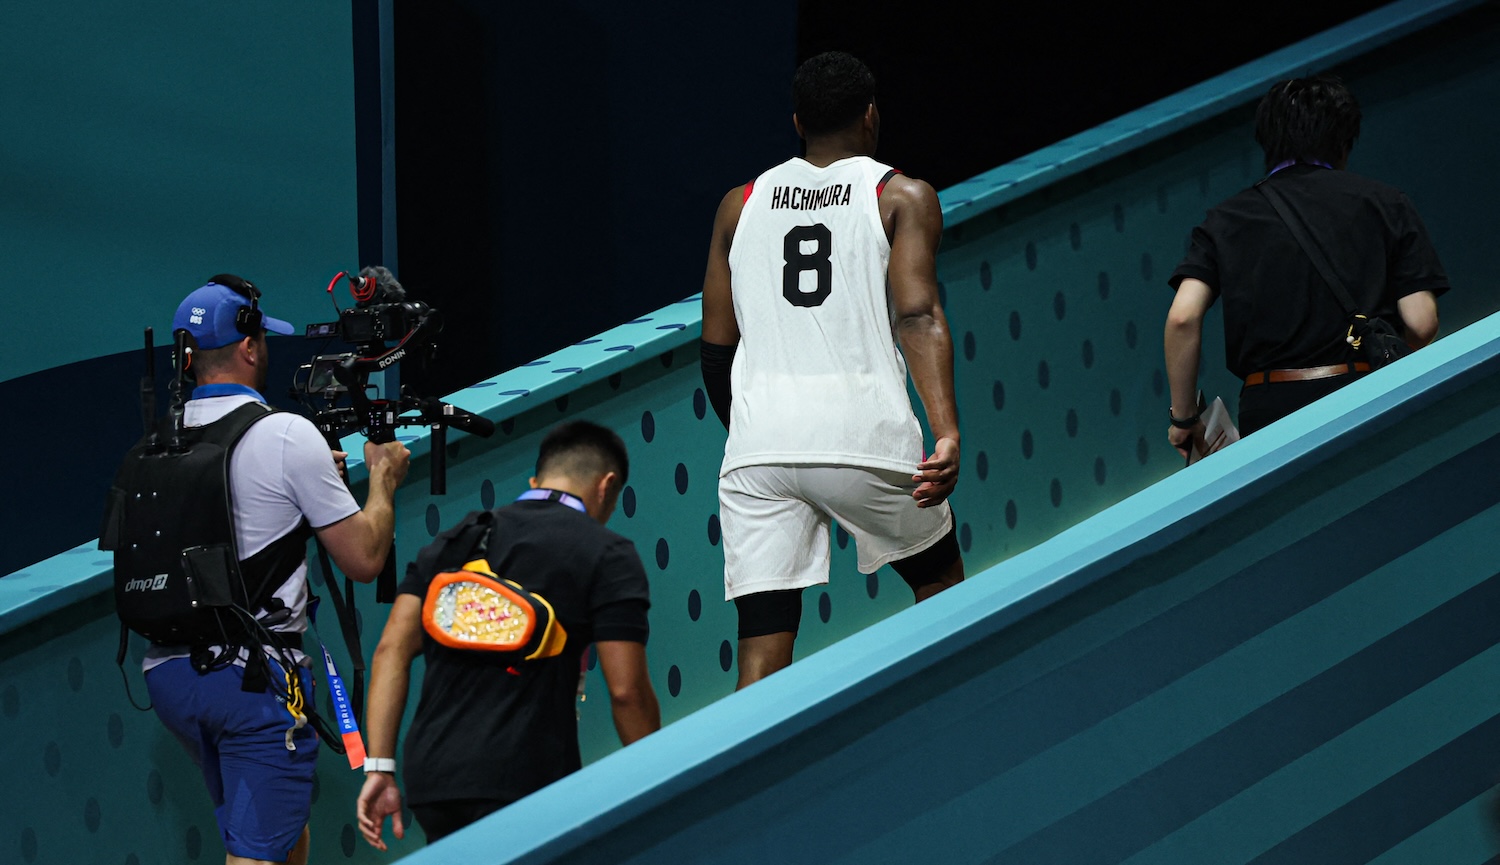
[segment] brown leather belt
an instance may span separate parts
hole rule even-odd
[[[1314,380],[1360,372],[1368,372],[1372,369],[1369,364],[1364,362],[1351,362],[1310,368],[1273,370],[1253,373],[1244,380],[1246,387],[1267,383]]]

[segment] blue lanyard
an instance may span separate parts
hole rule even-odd
[[[364,764],[366,755],[362,737],[354,718],[354,711],[342,680],[327,647],[320,644],[328,676],[329,689],[335,717],[346,751],[345,755],[349,762],[351,768],[358,769]],[[336,586],[331,589],[337,591]]]
[[[196,386],[192,391],[191,399],[200,399],[236,395],[248,395],[265,404],[265,399],[258,391],[243,384],[231,383],[216,383]]]
[[[322,652],[328,679],[330,698],[334,708],[334,713],[345,748],[345,755],[352,769],[358,769],[364,764],[366,753],[364,743],[354,716],[353,706],[344,683],[332,658],[325,645],[319,639],[319,646]],[[316,626],[316,617],[321,598],[313,597],[306,610],[310,621]],[[329,585],[330,591],[338,591],[337,586]]]
[[[540,488],[526,491],[517,497],[516,501],[539,500],[557,501],[581,513],[587,513],[586,506],[580,499],[563,491]]]

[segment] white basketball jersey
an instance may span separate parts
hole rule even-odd
[[[896,343],[887,277],[890,246],[880,218],[877,188],[892,170],[863,156],[842,159],[822,169],[796,157],[763,173],[749,188],[729,254],[733,305],[742,340],[733,362],[731,424],[721,475],[741,466],[772,464],[831,464],[914,472],[923,455],[922,435],[906,390],[906,365]]]

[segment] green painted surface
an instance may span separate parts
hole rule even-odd
[[[338,269],[356,266],[355,182],[352,38],[349,3],[205,4],[183,0],[138,4],[10,0],[0,7],[0,115],[0,247],[6,251],[6,298],[25,299],[36,326],[12,328],[0,349],[0,381],[83,359],[139,348],[144,326],[155,326],[159,344],[169,343],[170,312],[185,294],[218,272],[236,272],[265,290],[268,311],[299,326],[330,317],[323,286]]]

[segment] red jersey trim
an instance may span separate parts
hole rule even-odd
[[[882,194],[885,187],[890,180],[895,176],[902,173],[899,169],[893,169],[888,171],[877,184],[877,198]]]

